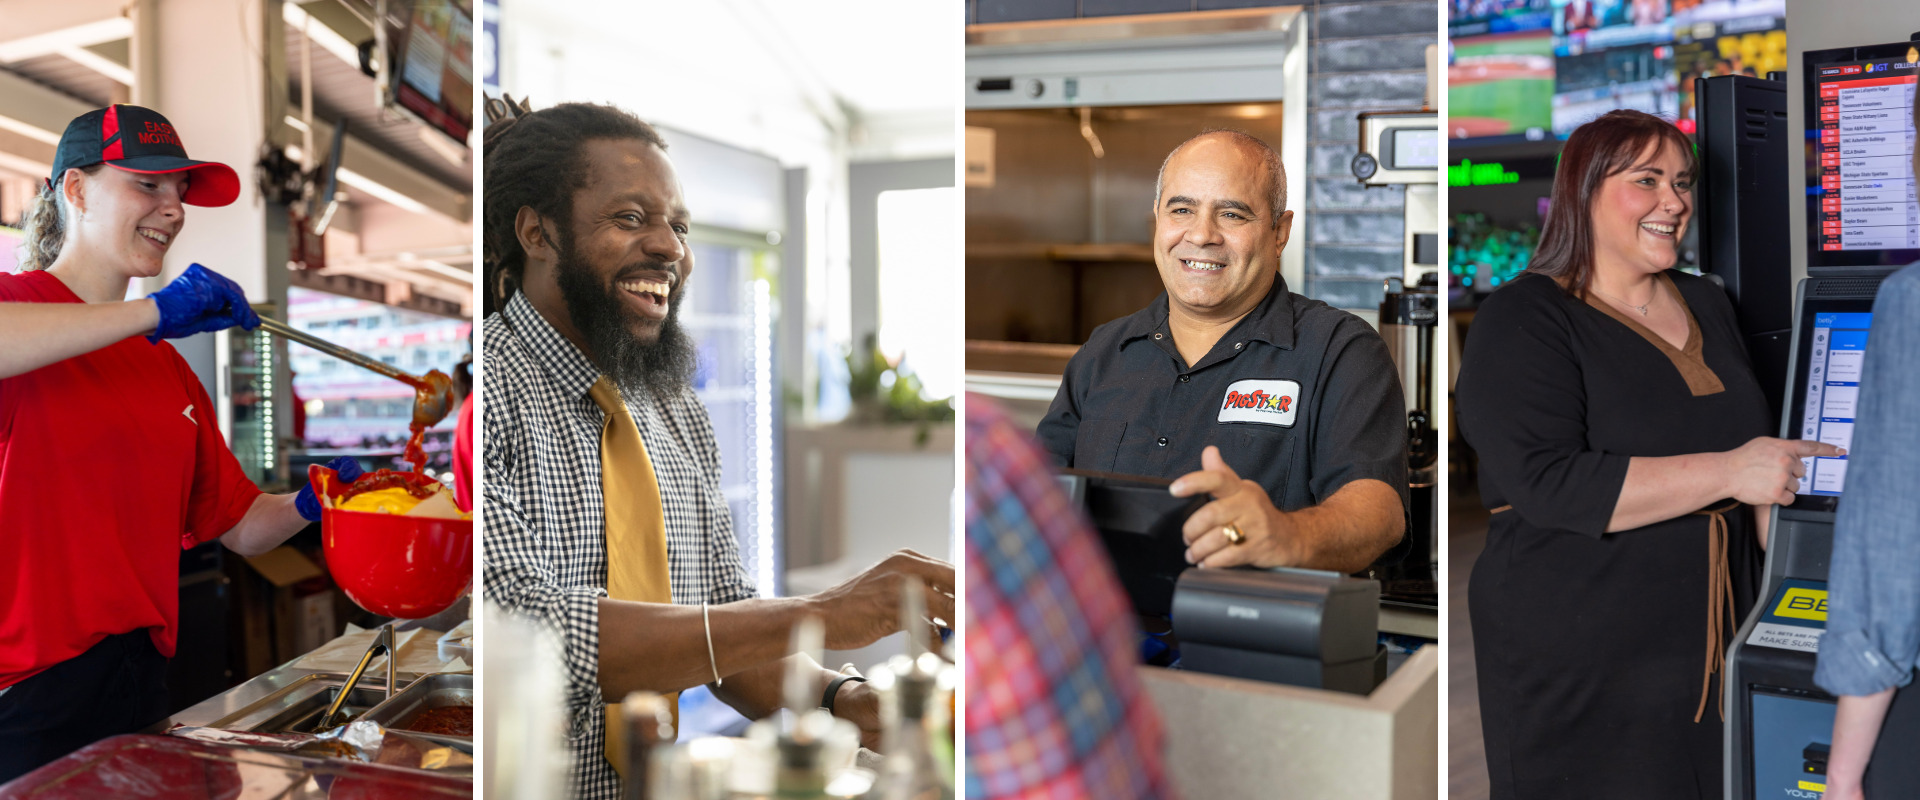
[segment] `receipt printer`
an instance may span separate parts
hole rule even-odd
[[[1386,652],[1377,637],[1380,588],[1379,582],[1314,570],[1190,569],[1180,575],[1172,598],[1172,626],[1180,641],[1181,667],[1192,671],[1368,695],[1386,676]]]

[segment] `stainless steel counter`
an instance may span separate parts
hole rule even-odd
[[[223,720],[238,720],[244,712],[257,711],[270,699],[290,699],[303,689],[318,691],[324,689],[319,684],[324,678],[341,674],[293,667],[301,659],[297,658],[264,673],[234,688],[196,704],[147,729],[144,733],[162,733],[176,724],[215,727],[214,723]],[[385,691],[384,671],[369,670],[358,687]],[[396,676],[396,691],[419,677],[417,673],[401,671]]]

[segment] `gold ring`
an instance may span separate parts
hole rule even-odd
[[[1223,531],[1229,545],[1236,546],[1242,544],[1246,539],[1246,535],[1234,524],[1230,523],[1224,526]]]

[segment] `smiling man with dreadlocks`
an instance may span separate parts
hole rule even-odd
[[[792,662],[788,631],[807,615],[824,620],[828,649],[860,648],[898,630],[901,584],[910,577],[929,585],[929,612],[953,620],[953,569],[946,563],[904,550],[828,592],[797,598],[761,598],[742,565],[720,480],[722,468],[709,417],[690,385],[695,353],[676,316],[694,267],[687,239],[691,218],[663,138],[647,123],[612,106],[570,103],[533,112],[507,102],[513,113],[494,122],[485,135],[484,245],[490,303],[498,308],[485,321],[483,411],[484,580],[491,599],[550,624],[563,638],[575,794],[609,799],[619,792],[605,706],[636,690],[673,693],[702,684],[748,717],[762,717],[780,706],[782,676]],[[859,726],[869,747],[879,739],[877,697],[862,684],[808,662],[818,674],[821,703]]]

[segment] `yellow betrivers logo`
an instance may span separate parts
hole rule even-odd
[[[1814,620],[1823,622],[1827,620],[1827,591],[1802,588],[1790,588],[1784,594],[1774,613],[1778,616]]]
[[[1798,788],[1805,791],[1822,792],[1823,794],[1826,790],[1826,785],[1823,783],[1804,781],[1798,781]]]

